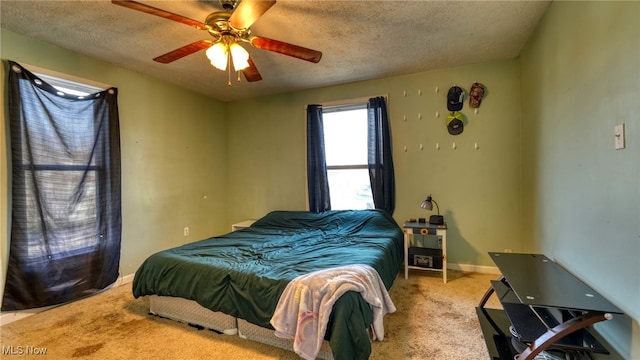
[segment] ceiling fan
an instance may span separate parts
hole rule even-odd
[[[276,40],[258,36],[252,34],[250,28],[255,21],[275,4],[277,0],[219,0],[224,10],[213,12],[207,16],[204,23],[170,12],[132,0],[112,0],[112,3],[118,5],[188,25],[208,32],[214,39],[199,40],[154,58],[154,61],[162,63],[170,63],[199,51],[207,49],[207,56],[211,61],[213,66],[223,70],[232,69],[229,63],[233,62],[235,70],[241,71],[249,82],[262,80],[262,76],[244,48],[237,44],[247,42],[257,48],[290,56],[317,64],[322,56],[322,52]]]

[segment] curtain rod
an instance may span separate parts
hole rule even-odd
[[[387,94],[383,94],[379,95],[375,95],[364,97],[355,98],[349,99],[339,100],[317,103],[323,107],[338,106],[351,104],[358,103],[367,103],[370,98],[377,97],[383,97],[387,100],[389,99],[389,95]],[[305,105],[305,111],[307,107],[307,105]]]
[[[114,87],[113,85],[106,84],[72,75],[44,68],[29,64],[16,61],[19,64],[28,70],[32,72],[54,77],[95,87],[106,89]]]

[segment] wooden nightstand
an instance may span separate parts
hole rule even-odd
[[[256,220],[246,220],[241,222],[233,224],[232,225],[232,231],[236,231],[242,229],[250,227],[255,221]]]
[[[403,226],[404,238],[404,263],[405,279],[408,279],[408,270],[411,269],[442,272],[443,282],[447,283],[447,270],[446,239],[447,227],[446,223],[438,225],[416,222],[405,222]],[[424,245],[424,243],[419,246],[416,241],[412,242],[414,235],[433,235],[437,238],[435,244]]]

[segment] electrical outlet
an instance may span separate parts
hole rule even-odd
[[[623,122],[622,124],[616,125],[614,129],[615,143],[615,148],[616,150],[625,148],[625,127]]]
[[[184,227],[183,231],[183,235],[185,236],[189,236],[190,234],[190,229],[187,225],[187,227]]]
[[[512,249],[508,248],[505,248],[504,251],[504,253],[512,253]]]

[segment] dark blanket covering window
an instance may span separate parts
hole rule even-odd
[[[9,257],[2,311],[20,310],[59,304],[86,296],[103,289],[117,280],[119,270],[121,225],[120,147],[117,90],[113,88],[85,96],[71,95],[58,90],[15,62],[8,61],[8,101],[12,158],[12,215]]]

